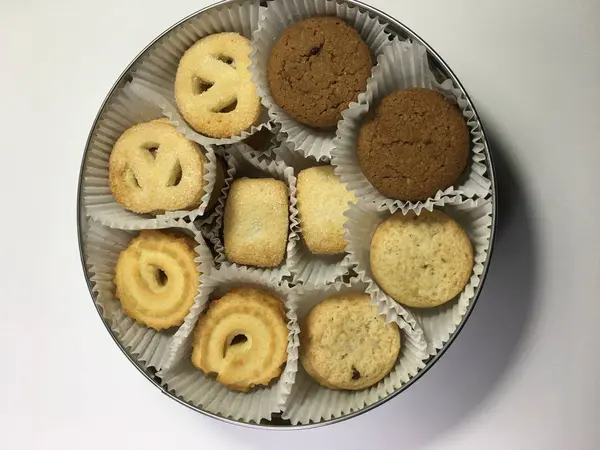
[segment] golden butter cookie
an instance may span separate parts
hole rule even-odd
[[[205,191],[204,169],[205,157],[197,144],[187,139],[169,122],[162,119],[136,125],[126,130],[115,143],[109,159],[109,184],[115,200],[126,209],[139,213],[158,213],[166,211],[186,210],[196,208],[200,203]]]
[[[250,40],[236,33],[229,32],[210,35],[200,40],[187,50],[180,60],[175,79],[175,97],[178,108],[186,121],[197,131],[210,137],[221,138],[234,136],[254,125],[260,116],[260,99],[255,90],[255,86],[250,79],[249,64]]]
[[[454,219],[439,210],[430,211],[422,210],[420,216],[410,212],[406,215],[397,212],[379,225],[373,236],[370,248],[370,263],[373,275],[379,286],[389,295],[397,301],[408,306],[423,308],[438,306],[452,299],[462,291],[471,275],[474,262],[472,246],[466,233]]]
[[[282,181],[274,179],[261,179],[241,178],[233,181],[225,206],[223,236],[225,253],[228,260],[235,263],[270,268],[279,266],[284,261],[288,232],[288,192],[286,184]]]
[[[126,315],[140,323],[157,330],[181,325],[193,303],[198,289],[198,274],[194,260],[197,254],[193,250],[195,242],[186,237],[180,237],[160,231],[143,230],[120,255],[116,266],[114,282],[116,287],[115,298],[119,300]]]
[[[245,392],[258,385],[266,385],[281,374],[282,368],[287,359],[287,340],[288,332],[283,304],[278,298],[263,290],[254,288],[235,288],[226,293],[223,297],[212,302],[206,314],[200,318],[195,331],[191,363],[208,375],[216,374],[218,381],[231,389]]]
[[[357,202],[354,194],[347,190],[345,186],[334,173],[332,166],[319,166],[303,170],[298,174],[297,185],[297,192],[298,208],[304,241],[311,252],[315,254],[336,254],[343,253],[345,248],[344,233],[344,225],[347,220],[343,213],[348,209],[348,202]]]
[[[400,330],[395,323],[385,324],[385,318],[377,313],[377,307],[370,304],[370,298],[367,294],[355,293],[346,293],[329,297],[313,307],[303,322],[301,329],[300,361],[309,375],[322,386],[332,389],[359,390],[372,386],[384,378],[394,367],[400,351]]]

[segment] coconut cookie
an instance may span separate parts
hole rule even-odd
[[[109,184],[116,202],[128,210],[139,213],[157,213],[167,211],[186,210],[196,208],[200,203],[205,191],[204,169],[205,157],[198,145],[184,137],[175,127],[165,120],[157,120],[139,124],[128,129],[119,137],[112,150],[109,161]]]
[[[194,301],[198,286],[198,274],[194,260],[197,254],[193,251],[194,244],[190,239],[169,234],[164,232],[144,230],[140,233],[120,255],[116,266],[114,282],[116,287],[115,298],[120,301],[125,314],[140,323],[157,330],[181,325]]]
[[[180,60],[175,79],[175,97],[178,108],[186,121],[198,132],[214,138],[224,138],[236,135],[254,125],[260,114],[260,99],[255,92],[255,85],[250,81],[249,60],[250,44],[248,39],[236,33],[228,33],[215,34],[205,37],[188,49]]]
[[[386,376],[395,365],[400,349],[400,332],[398,326],[393,323],[386,324],[383,316],[377,314],[376,306],[371,305],[369,295],[357,293],[348,293],[331,297],[314,306],[304,321],[301,332],[300,360],[307,373],[324,387],[333,389],[360,390],[376,384]]]
[[[423,308],[438,306],[456,297],[464,288],[470,278],[474,262],[472,246],[466,233],[455,220],[441,211],[435,210],[431,212],[423,210],[419,216],[410,211],[407,215],[396,213],[379,225],[372,238],[370,249],[370,263],[373,276],[380,287],[395,300],[408,306]]]
[[[280,300],[267,292],[256,288],[237,288],[231,290],[221,298],[212,302],[206,314],[200,318],[195,331],[192,356],[192,363],[206,374],[216,374],[218,381],[231,389],[245,392],[258,385],[266,385],[281,374],[282,368],[287,359],[287,338],[288,332],[283,304]]]

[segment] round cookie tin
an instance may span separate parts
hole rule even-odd
[[[480,295],[490,263],[493,249],[497,219],[497,191],[493,161],[482,123],[465,89],[447,64],[425,41],[398,20],[375,8],[356,0],[338,0],[338,2],[358,7],[387,25],[385,31],[402,39],[410,39],[426,48],[430,67],[433,72],[445,79],[450,79],[458,88],[475,114],[473,118],[481,130],[487,175],[491,183],[491,219],[489,245],[486,259],[483,263],[483,270],[480,276],[481,281],[459,325],[439,351],[425,361],[425,367],[407,382],[384,398],[368,406],[340,417],[304,425],[294,425],[288,420],[281,418],[281,414],[274,414],[270,421],[261,421],[258,425],[223,417],[200,408],[179,398],[162,385],[153,368],[146,369],[120,342],[103,317],[100,307],[94,302],[99,314],[115,343],[138,370],[163,393],[185,406],[200,413],[229,423],[256,428],[273,429],[295,429],[310,428],[340,422],[370,411],[401,393],[422,377],[438,361],[453,342],[466,323]],[[88,149],[94,132],[105,109],[117,89],[131,80],[132,73],[137,63],[158,43],[170,33],[188,21],[216,8],[226,5],[242,4],[246,0],[226,0],[196,12],[165,31],[153,41],[134,59],[117,80],[106,97],[92,125],[84,151],[80,172],[77,199],[77,218],[78,240],[82,265],[92,300],[94,299],[92,276],[86,262],[86,256],[84,251],[86,223],[87,218],[84,210],[83,197],[83,175],[89,159]],[[261,2],[261,6],[266,6],[268,2]]]

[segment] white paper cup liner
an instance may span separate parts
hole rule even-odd
[[[302,223],[298,214],[299,230],[299,238],[297,244],[292,249],[289,255],[289,266],[295,283],[318,286],[332,283],[349,274],[351,264],[348,255],[344,253],[337,255],[315,255],[307,247],[302,237]],[[292,150],[287,142],[280,140],[272,150],[275,160],[294,168],[296,177],[300,171],[308,168],[327,164],[324,162],[318,162],[313,156],[305,157],[302,153]]]
[[[372,387],[357,391],[332,390],[321,386],[309,376],[299,364],[298,374],[282,418],[288,419],[295,425],[300,424],[317,423],[323,420],[328,420],[346,415],[370,405],[385,397],[403,385],[425,367],[425,361],[428,357],[426,350],[427,344],[421,331],[415,330],[392,310],[386,317],[386,322],[395,322],[401,330],[401,349],[398,361],[390,373],[381,381]],[[298,319],[305,317],[313,306],[327,298],[339,293],[352,292],[359,292],[366,293],[367,284],[354,278],[350,283],[343,283],[339,282],[325,287],[308,289],[304,288],[298,288]]]
[[[98,121],[88,147],[88,152],[83,172],[82,185],[82,198],[86,215],[106,226],[127,230],[166,228],[171,221],[183,218],[187,218],[192,221],[203,214],[208,207],[214,203],[213,194],[215,186],[222,182],[222,170],[218,165],[216,156],[212,147],[205,147],[203,152],[205,156],[204,167],[205,192],[198,207],[192,210],[169,211],[159,215],[139,214],[126,210],[116,202],[109,185],[109,159],[115,142],[126,130],[134,125],[156,119],[162,118],[160,110],[153,104],[136,95],[130,83],[116,89]]]
[[[169,354],[169,346],[176,333],[173,329],[158,331],[138,323],[123,312],[120,302],[115,299],[115,288],[114,281],[116,265],[121,252],[127,248],[131,240],[137,236],[137,232],[114,229],[103,226],[96,222],[90,221],[87,227],[84,244],[84,253],[91,277],[92,289],[94,302],[98,305],[106,322],[122,346],[146,368],[151,367],[160,369],[166,361]],[[195,229],[193,225],[180,221],[173,221],[168,224],[170,229],[193,236],[197,244],[195,249],[199,275],[204,272],[209,272],[212,265],[212,257],[199,231]],[[192,306],[181,327],[185,327],[194,316]],[[197,295],[194,302],[198,302],[200,296]]]
[[[187,321],[178,331],[170,347],[170,355],[164,369],[158,375],[171,393],[184,400],[207,411],[232,419],[258,423],[264,419],[269,420],[273,414],[281,411],[292,389],[298,366],[299,329],[296,312],[296,296],[287,284],[273,283],[270,275],[259,269],[227,267],[223,267],[201,277],[202,288],[192,312],[194,316],[193,321]],[[288,331],[287,362],[278,380],[267,387],[259,387],[247,393],[237,392],[230,390],[192,365],[191,358],[193,331],[199,315],[207,309],[209,300],[218,298],[231,289],[245,286],[252,286],[267,290],[282,300],[285,305]]]
[[[208,229],[207,236],[216,253],[215,261],[219,267],[227,266],[238,267],[244,267],[227,261],[222,236],[224,217],[224,212],[230,187],[234,180],[241,177],[260,178],[274,178],[285,182],[288,187],[289,203],[289,229],[285,260],[280,267],[272,269],[262,269],[265,273],[270,275],[273,282],[279,281],[283,278],[291,275],[290,268],[290,254],[293,253],[299,239],[298,232],[298,216],[296,194],[296,179],[293,169],[281,162],[271,161],[262,158],[242,142],[226,147],[225,157],[227,164],[227,171],[225,177],[225,183],[211,219],[214,225]]]
[[[339,122],[331,161],[336,167],[336,174],[365,202],[373,202],[378,209],[393,212],[400,210],[404,213],[410,210],[420,211],[423,207],[430,210],[435,206],[439,207],[452,202],[458,197],[475,198],[487,198],[490,194],[491,181],[485,176],[487,170],[482,133],[473,111],[459,89],[453,85],[451,79],[438,84],[429,67],[426,48],[419,44],[394,38],[390,45],[386,46],[378,59],[378,63],[373,70],[373,75],[367,83],[367,91],[359,96],[359,100],[342,113],[343,119]],[[471,139],[471,160],[462,176],[455,185],[439,191],[432,197],[425,201],[413,202],[391,199],[381,194],[364,176],[356,152],[356,141],[360,127],[369,110],[375,107],[383,97],[395,90],[416,87],[437,90],[447,98],[456,103],[461,110],[468,126]]]
[[[270,93],[267,74],[268,60],[273,47],[285,29],[294,23],[309,17],[327,15],[340,17],[357,30],[371,50],[374,62],[389,41],[388,36],[384,31],[385,25],[358,7],[332,0],[276,0],[269,3],[267,8],[260,20],[258,30],[253,34],[250,70],[263,104],[268,108],[270,117],[277,123],[281,125],[281,131],[286,134],[288,140],[294,148],[308,156],[312,156],[319,160],[330,157],[336,131],[320,131],[302,124],[294,119],[276,104]]]
[[[393,310],[404,317],[404,312],[408,311],[424,331],[428,346],[427,350],[430,355],[434,355],[450,337],[462,320],[479,286],[487,257],[491,234],[492,214],[492,204],[490,200],[471,200],[464,202],[458,200],[439,209],[453,217],[467,233],[472,244],[474,253],[474,265],[471,278],[461,293],[454,299],[441,306],[433,308],[410,308],[397,303],[378,286],[370,268],[370,246],[373,234],[380,223],[391,215],[389,211],[377,211],[367,207],[363,204],[355,205],[346,213],[349,219],[346,225],[347,230],[345,237],[348,243],[347,250],[358,274],[369,283],[368,290],[379,305],[380,311],[386,313]]]
[[[259,16],[262,10],[258,1],[247,1],[239,4],[223,5],[201,13],[168,32],[140,61],[133,71],[132,75],[137,92],[145,98],[159,107],[163,115],[167,117],[186,137],[203,145],[223,145],[241,141],[263,128],[271,129],[273,125],[268,116],[267,110],[263,107],[257,124],[235,136],[228,138],[212,138],[197,132],[189,126],[180,113],[175,102],[174,87],[175,77],[180,59],[187,50],[200,39],[209,35],[224,32],[236,32],[250,39],[258,26]]]

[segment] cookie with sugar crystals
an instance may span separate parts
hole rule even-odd
[[[179,63],[175,79],[175,98],[178,108],[186,121],[198,132],[214,138],[225,138],[234,136],[254,125],[260,117],[260,99],[255,90],[255,86],[250,79],[249,65],[250,41],[245,37],[233,32],[208,35],[197,42],[185,52]]]
[[[348,209],[348,202],[356,202],[356,198],[353,192],[347,190],[345,186],[334,173],[332,166],[318,166],[303,170],[298,174],[297,183],[297,192],[298,208],[304,241],[311,252],[315,254],[342,254],[345,248],[344,233],[344,225],[347,220],[343,213]]]
[[[228,260],[234,263],[269,268],[277,267],[284,261],[288,232],[289,215],[288,208],[288,192],[287,185],[282,181],[268,178],[256,179],[244,177],[233,181],[225,206],[224,217],[223,236],[225,253]]]
[[[205,192],[205,183],[204,174],[206,159],[199,145],[185,138],[174,126],[164,119],[160,119],[135,125],[127,130],[119,137],[112,150],[109,161],[109,185],[116,202],[126,209],[138,213],[161,213],[165,211],[188,210],[198,207]]]

